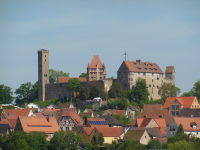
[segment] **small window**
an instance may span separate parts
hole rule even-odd
[[[62,87],[62,84],[60,84],[60,87]]]
[[[176,111],[176,115],[179,115],[179,111]]]
[[[159,86],[156,87],[159,88]]]
[[[82,133],[84,133],[84,131],[82,129]]]
[[[126,83],[124,86],[126,87]]]
[[[152,81],[153,83],[153,78]]]
[[[45,61],[46,63],[46,58]]]
[[[154,85],[153,86],[154,88]]]
[[[175,111],[172,111],[172,115],[175,115]]]
[[[153,72],[152,75],[153,77]]]
[[[179,105],[176,105],[176,110],[179,110]]]
[[[45,56],[46,58],[46,55]]]
[[[171,106],[172,110],[175,110],[175,105],[173,105]]]
[[[151,85],[148,86],[151,87]]]
[[[145,137],[146,139],[146,136]]]
[[[171,79],[171,77],[168,78]]]
[[[60,127],[60,130],[63,131],[63,127]]]

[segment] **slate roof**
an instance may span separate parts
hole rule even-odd
[[[96,127],[96,128],[100,134],[100,131],[102,133],[104,137],[119,137],[121,135],[122,131],[122,127]]]
[[[200,109],[192,109],[188,108],[184,108],[180,110],[178,118],[179,117],[200,117]]]
[[[69,108],[71,104],[74,105],[71,103],[60,103],[57,107],[56,109]]]
[[[144,110],[162,110],[162,104],[144,104],[143,109]]]
[[[64,83],[69,81],[69,79],[77,78],[80,82],[84,82],[87,81],[85,77],[78,77],[80,78],[76,77],[57,77],[57,83]]]
[[[132,140],[137,141],[139,141],[144,133],[146,131],[144,130],[128,130],[124,137],[122,141]]]
[[[170,103],[175,99],[179,101],[183,106],[184,104],[183,108],[191,108],[193,101],[197,98],[194,96],[190,96],[192,97],[167,97],[167,98],[164,104],[163,108],[167,108],[165,109],[169,108]]]
[[[0,134],[2,134],[7,133],[7,132],[9,129],[9,124],[0,124]]]
[[[19,116],[19,119],[20,121],[24,132],[29,133],[32,131],[41,131],[47,133],[55,133],[55,132],[60,130],[56,120],[55,117],[49,117],[49,121],[47,121],[46,117],[33,117],[23,116]]]
[[[156,63],[145,62],[141,62],[141,64],[140,64],[136,61],[124,61],[124,62],[126,65],[128,69],[127,72],[133,71],[134,72],[154,73],[158,73],[163,74],[163,72]]]
[[[104,115],[99,117],[100,118],[105,118],[105,119],[110,127],[111,124],[112,125],[122,126],[122,123],[120,122],[112,116],[108,115]]]

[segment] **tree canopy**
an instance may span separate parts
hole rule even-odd
[[[11,89],[10,87],[3,84],[1,84],[0,87],[0,104],[11,104],[13,101],[14,97],[12,96],[13,94],[13,92],[11,91],[12,87]]]
[[[57,79],[57,77],[69,77],[70,73],[68,73],[61,71],[57,70],[57,71],[53,69],[49,69],[49,83],[55,83]]]
[[[108,93],[109,93],[109,97],[112,98],[114,98],[119,97],[117,98],[123,97],[124,91],[122,88],[121,84],[116,82],[113,82],[113,83]]]
[[[66,134],[65,139],[67,147],[67,150],[78,150],[81,145],[82,145],[84,141],[81,135],[80,136],[77,132],[71,131],[70,131]]]
[[[98,139],[98,142],[100,146],[104,143],[104,138],[102,133],[100,132]]]
[[[35,84],[31,85],[31,82],[24,83],[17,89],[16,89],[15,93],[17,96],[16,95],[16,99],[15,103],[20,106],[26,104],[24,103],[29,103],[35,101],[33,100],[38,99],[38,80]]]
[[[85,77],[88,82],[89,78],[89,77],[87,73],[83,73],[78,77]]]
[[[90,90],[90,94],[89,98],[92,99],[96,97],[100,97],[104,99],[106,98],[106,92],[104,90],[104,85],[101,83],[97,81],[92,81],[88,83],[87,86]]]
[[[72,92],[79,91],[79,90],[82,86],[79,80],[80,79],[74,78],[70,79],[69,78],[67,85],[66,83],[66,87],[69,92]]]
[[[161,87],[159,87],[159,89],[158,94],[162,96],[174,97],[178,95],[181,91],[180,88],[176,87],[171,83],[163,83]]]

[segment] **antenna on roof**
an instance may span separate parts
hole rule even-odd
[[[129,55],[125,53],[127,52],[125,51],[126,52],[122,55],[125,55],[125,62],[126,60],[126,55]]]

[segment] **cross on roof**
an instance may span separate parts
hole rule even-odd
[[[126,60],[126,55],[129,55],[125,53],[127,52],[125,51],[126,52],[122,55],[125,55],[125,62]]]

